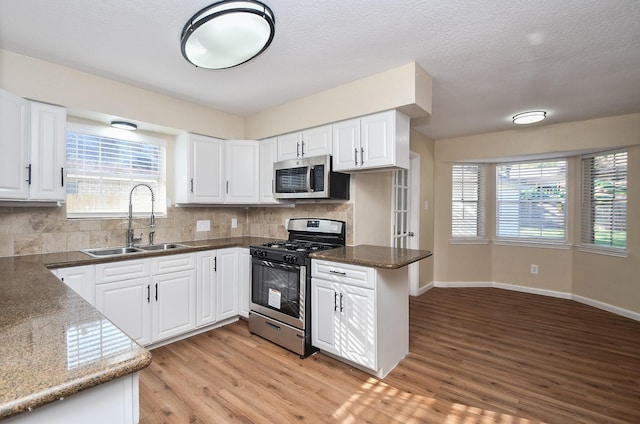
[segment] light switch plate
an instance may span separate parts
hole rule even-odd
[[[237,220],[236,218],[232,218],[231,223],[231,228],[237,228]]]
[[[199,232],[210,231],[210,220],[197,220],[196,225],[196,231]]]

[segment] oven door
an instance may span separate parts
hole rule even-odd
[[[252,257],[252,275],[251,306],[252,310],[300,329],[304,329],[304,311],[306,283],[306,267],[260,259]]]

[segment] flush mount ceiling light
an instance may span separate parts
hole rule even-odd
[[[133,131],[137,129],[137,125],[133,123],[124,121],[112,121],[110,125],[115,128],[123,129]]]
[[[258,1],[224,0],[213,4],[199,11],[187,22],[182,31],[181,40],[181,51],[186,60],[198,67],[210,69],[225,69],[237,66],[249,61],[264,52],[272,42],[275,31],[275,21],[273,13],[269,7]]]
[[[546,118],[546,111],[529,111],[527,112],[519,113],[513,116],[512,119],[514,124],[522,125],[523,124],[529,124],[541,121]]]

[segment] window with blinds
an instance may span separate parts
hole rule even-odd
[[[123,130],[110,131],[110,129],[79,125],[69,123],[66,140],[67,198],[67,217],[127,217],[130,191],[135,184],[145,183],[152,187],[155,197],[155,212],[160,215],[166,213],[165,164],[165,146],[164,141],[141,135],[123,134]],[[140,188],[134,192],[132,197],[133,209],[136,215],[151,213],[151,195],[148,190]]]
[[[546,161],[497,164],[496,169],[496,239],[510,239],[522,241],[545,242],[566,242],[566,203],[567,159]]]
[[[452,164],[452,199],[451,210],[452,222],[451,235],[452,239],[485,239],[485,225],[484,188],[485,182],[483,165],[475,164]]]
[[[618,151],[582,157],[583,190],[581,218],[581,242],[583,246],[605,248],[626,249],[627,230],[627,151]]]

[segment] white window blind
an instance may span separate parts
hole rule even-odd
[[[589,245],[599,247],[609,247],[621,249],[626,249],[627,230],[627,151],[618,151],[583,157],[582,161],[583,169],[583,186],[581,230],[581,241],[583,245]]]
[[[561,242],[566,241],[566,196],[567,160],[553,160],[551,161],[512,163],[500,164],[496,166],[496,238],[551,242]]]
[[[483,239],[485,236],[485,216],[484,197],[485,173],[482,165],[474,164],[452,164],[452,222],[451,235],[453,239]]]
[[[69,124],[66,141],[67,161],[67,216],[72,217],[98,216],[103,217],[127,216],[128,212],[129,194],[134,184],[145,183],[152,187],[155,197],[155,211],[160,214],[166,213],[165,165],[165,148],[164,141],[138,135],[135,141],[123,139],[124,135],[104,129]],[[136,215],[151,213],[151,196],[149,191],[141,188],[132,193],[133,209]]]

